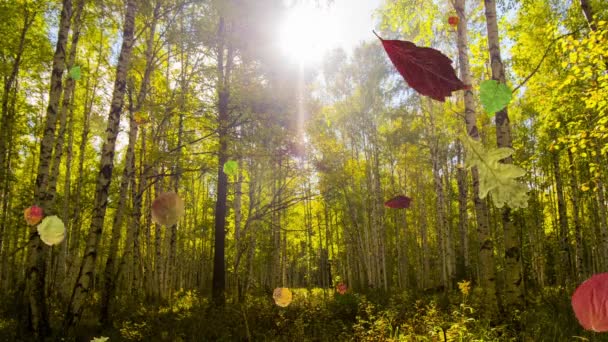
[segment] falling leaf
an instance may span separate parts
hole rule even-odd
[[[412,199],[406,196],[399,195],[385,202],[384,205],[389,208],[409,208]]]
[[[52,216],[48,216],[43,219],[41,223],[37,226],[37,230],[41,240],[46,244],[51,246],[60,243],[64,240],[65,236],[65,226],[61,219],[54,215]]]
[[[285,307],[287,306],[291,303],[292,299],[292,292],[287,288],[275,288],[274,292],[273,293],[273,298],[277,306]]]
[[[40,207],[34,205],[34,206],[29,207],[24,210],[24,217],[28,225],[35,225],[39,223],[43,217],[43,209]]]
[[[375,34],[381,41],[390,59],[396,68],[408,84],[412,88],[422,95],[427,96],[441,102],[445,101],[445,97],[449,97],[453,91],[470,88],[457,77],[450,58],[449,58],[439,51],[432,48],[422,47],[418,47],[413,43],[408,41],[392,40],[385,40]]]
[[[235,176],[237,173],[238,167],[238,163],[236,162],[237,161],[232,160],[228,161],[224,164],[223,169],[224,173],[229,176]]]
[[[521,168],[512,164],[501,163],[500,161],[510,156],[514,151],[509,148],[496,148],[486,149],[481,143],[467,136],[461,139],[466,149],[466,168],[477,167],[479,178],[479,197],[483,199],[491,192],[493,202],[497,208],[501,208],[506,204],[512,208],[523,208],[527,207],[527,187],[515,179],[522,176],[527,172]]]
[[[459,17],[457,16],[450,16],[448,19],[448,24],[454,27],[458,25],[459,21]]]
[[[608,331],[608,312],[606,309],[608,306],[608,273],[596,274],[581,284],[577,288],[572,296],[571,302],[575,315],[579,322],[585,329],[600,332],[604,332]]]
[[[152,204],[152,219],[156,222],[162,225],[171,226],[176,224],[185,211],[184,202],[175,192],[165,192],[158,195]]]
[[[497,112],[501,110],[507,106],[510,102],[512,97],[512,91],[506,84],[497,82],[496,80],[485,80],[480,85],[480,99],[485,111],[492,116]]]
[[[347,285],[342,282],[341,282],[336,285],[336,291],[340,294],[342,295],[346,293],[348,288],[347,289]]]
[[[81,71],[80,66],[75,66],[71,68],[69,72],[69,77],[76,81],[80,79],[81,77]]]

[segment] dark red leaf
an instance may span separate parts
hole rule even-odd
[[[384,40],[376,34],[381,41],[390,59],[409,86],[422,95],[428,96],[441,102],[445,101],[445,97],[449,97],[453,91],[471,88],[466,85],[456,76],[451,59],[446,56],[439,51],[432,48],[422,47],[418,47],[413,43],[408,41],[392,40]]]
[[[459,23],[459,17],[457,16],[450,16],[448,19],[449,26],[450,25],[454,27]]]
[[[571,301],[574,312],[579,322],[585,329],[600,332],[608,331],[608,311],[605,309],[608,308],[608,272],[594,275],[579,286],[574,293]]]
[[[385,206],[391,208],[407,208],[409,207],[411,202],[411,198],[404,196],[399,195],[391,199],[384,203]]]

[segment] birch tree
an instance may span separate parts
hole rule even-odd
[[[96,184],[93,214],[83,258],[67,311],[64,324],[66,332],[70,330],[79,322],[87,299],[90,292],[95,270],[99,244],[101,238],[108,200],[108,195],[114,163],[115,146],[119,123],[123,108],[127,77],[134,39],[135,17],[138,3],[134,0],[126,0],[126,9],[122,33],[123,39],[118,61],[111,104],[106,131],[106,137],[102,147],[100,164]]]

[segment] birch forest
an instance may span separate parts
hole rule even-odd
[[[0,0],[0,75],[2,82],[0,125],[0,341],[608,341],[608,191],[608,2],[599,0]]]

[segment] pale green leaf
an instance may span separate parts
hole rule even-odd
[[[500,83],[494,80],[485,80],[480,85],[480,99],[485,111],[492,117],[495,113],[501,110],[507,106],[510,102],[512,97],[512,91],[506,84]]]
[[[224,173],[229,176],[234,176],[237,174],[238,168],[238,164],[236,161],[232,160],[228,161],[224,164],[223,169]]]
[[[51,246],[60,243],[64,240],[65,236],[65,226],[61,219],[54,215],[52,216],[48,216],[43,219],[41,223],[37,226],[37,230],[41,240],[46,244]]]
[[[513,150],[509,148],[496,148],[486,149],[481,143],[467,136],[461,139],[466,149],[465,167],[469,168],[474,167],[478,168],[479,182],[479,197],[484,198],[490,193],[492,200],[496,207],[500,208],[506,205],[512,208],[525,208],[527,205],[527,187],[515,179],[522,176],[527,172],[521,168],[515,165],[502,163],[499,161],[512,155]]]
[[[69,77],[76,81],[80,79],[81,77],[81,71],[80,66],[75,66],[71,68],[69,72]]]

